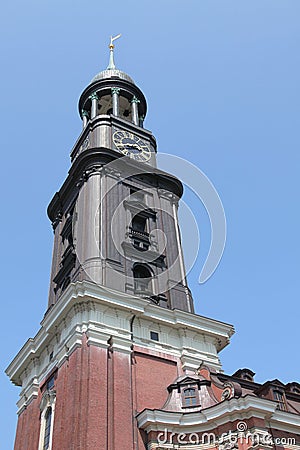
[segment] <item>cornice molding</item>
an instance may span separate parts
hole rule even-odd
[[[295,432],[295,431],[294,427],[298,427],[298,434],[300,434],[299,429],[300,431],[300,417],[298,414],[294,414],[276,409],[275,413],[270,417],[269,422],[271,427],[283,431],[291,432],[291,433]]]
[[[148,322],[160,324],[168,329],[178,330],[178,348],[163,342],[158,343],[161,350],[179,357],[183,355],[187,359],[201,363],[203,358],[208,364],[210,359],[214,366],[218,368],[218,357],[212,353],[208,354],[203,351],[193,347],[193,339],[196,335],[199,341],[213,343],[217,341],[222,343],[221,348],[226,347],[233,332],[233,327],[227,324],[179,310],[171,310],[159,307],[148,300],[116,291],[88,282],[79,282],[70,284],[59,300],[48,312],[41,323],[41,327],[35,337],[28,340],[5,371],[15,385],[24,385],[24,379],[28,380],[23,390],[34,376],[39,379],[49,371],[50,365],[44,355],[49,353],[48,349],[56,343],[56,350],[54,356],[55,363],[59,368],[73,351],[82,345],[82,335],[87,334],[89,345],[97,345],[105,348],[110,337],[114,336],[116,350],[123,350],[127,352],[129,347],[136,342],[139,346],[141,342],[137,335],[132,337],[130,330],[130,320],[134,315]],[[107,325],[103,314],[108,311],[115,314],[115,325]],[[145,345],[155,345],[149,339]],[[186,336],[188,330],[190,335]]]
[[[38,379],[33,379],[28,389],[24,390],[18,402],[17,401],[18,413],[19,415],[32,401],[38,397],[39,389],[39,384],[37,380]]]
[[[151,167],[146,164],[128,158],[116,151],[105,147],[89,147],[77,156],[70,169],[68,176],[58,192],[53,197],[48,207],[47,211],[49,219],[54,222],[59,214],[64,214],[63,206],[69,203],[77,197],[80,189],[85,179],[85,175],[93,168],[97,167],[99,168],[113,162],[113,168],[115,173],[119,172],[121,177],[125,179],[131,177],[139,179],[141,176],[144,183],[164,186],[164,190],[174,193],[178,199],[183,195],[183,186],[180,180],[174,176],[158,169]]]
[[[234,398],[220,403],[212,407],[205,409],[200,412],[190,413],[173,412],[160,410],[152,410],[146,409],[139,413],[137,417],[138,426],[148,432],[153,431],[162,431],[167,427],[170,432],[179,427],[182,433],[203,432],[214,429],[217,427],[230,422],[245,420],[255,417],[268,420],[277,417],[276,403],[268,400],[248,395],[240,398]],[[299,426],[300,417],[285,412],[286,419],[294,426]]]

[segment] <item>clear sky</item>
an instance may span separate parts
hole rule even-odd
[[[204,209],[196,198],[188,192],[185,197],[197,220],[201,236],[200,253],[189,278],[198,313],[234,324],[237,331],[231,344],[221,355],[224,371],[230,374],[239,368],[248,367],[254,371],[259,382],[277,378],[284,382],[299,381],[299,243],[300,217],[299,208],[300,26],[300,0],[168,0],[99,2],[99,0],[11,1],[2,4],[0,21],[1,83],[1,188],[2,284],[1,365],[0,448],[4,450],[13,448],[16,419],[16,404],[19,389],[11,385],[3,371],[27,339],[35,334],[46,308],[53,235],[46,213],[48,203],[65,178],[70,164],[69,153],[81,130],[77,107],[78,98],[93,76],[107,65],[109,35],[123,33],[116,50],[116,62],[119,68],[130,74],[145,94],[148,101],[148,113],[145,125],[157,138],[159,151],[181,156],[201,168],[214,184],[222,200],[227,218],[228,234],[224,256],[215,274],[202,286],[197,281],[210,245],[209,221]],[[194,246],[187,233],[184,237],[186,252]]]

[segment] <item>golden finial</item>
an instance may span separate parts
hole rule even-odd
[[[118,35],[114,37],[112,35],[110,38],[110,42],[109,46],[110,52],[109,64],[107,68],[108,69],[115,69],[116,67],[114,61],[114,53],[113,51],[115,46],[114,46],[113,42],[117,39],[121,37],[121,34],[118,34]]]

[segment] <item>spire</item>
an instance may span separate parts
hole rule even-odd
[[[108,64],[107,70],[111,70],[116,69],[116,67],[114,61],[114,47],[115,47],[113,43],[115,40],[121,37],[121,34],[118,35],[114,37],[111,36],[110,41],[109,50],[110,48],[109,66]]]

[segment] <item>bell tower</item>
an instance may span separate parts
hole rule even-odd
[[[145,162],[155,167],[156,141],[151,133],[143,128],[143,125],[147,110],[146,100],[142,92],[135,84],[131,77],[124,72],[117,69],[114,62],[114,46],[113,41],[121,36],[119,34],[116,38],[111,38],[111,42],[109,46],[110,52],[109,64],[106,70],[102,71],[95,76],[82,94],[79,101],[79,112],[82,119],[84,128],[88,125],[89,121],[93,120],[93,128],[89,127],[84,139],[84,147],[88,145],[95,146],[102,146],[107,148],[111,148],[122,153],[137,161]],[[73,158],[81,151],[77,146],[71,156]],[[108,116],[106,122],[103,116]]]
[[[110,46],[110,56],[108,68],[96,75],[80,97],[79,110],[83,125],[83,130],[71,153],[72,166],[69,175],[60,191],[55,195],[48,208],[48,213],[55,232],[49,303],[49,307],[56,303],[68,285],[73,282],[87,280],[125,294],[142,296],[162,307],[193,312],[193,301],[187,285],[177,219],[178,202],[182,194],[182,184],[178,179],[156,168],[156,141],[152,133],[143,127],[147,106],[144,95],[129,76],[115,67],[113,37]]]
[[[6,370],[13,383],[21,387],[15,450],[59,450],[63,449],[102,450],[140,450],[145,448],[145,431],[138,427],[137,415],[146,408],[159,408],[167,398],[166,387],[180,376],[196,373],[203,362],[216,371],[222,370],[218,354],[228,343],[233,331],[233,326],[194,314],[192,297],[186,280],[177,213],[180,198],[183,192],[182,183],[175,177],[157,168],[156,159],[157,146],[155,136],[143,126],[147,110],[146,98],[130,76],[116,68],[114,61],[114,40],[118,37],[111,38],[109,64],[107,69],[97,74],[83,92],[79,101],[79,113],[84,127],[71,152],[71,167],[65,182],[50,202],[48,213],[54,232],[54,242],[48,306],[37,335],[27,341]]]

